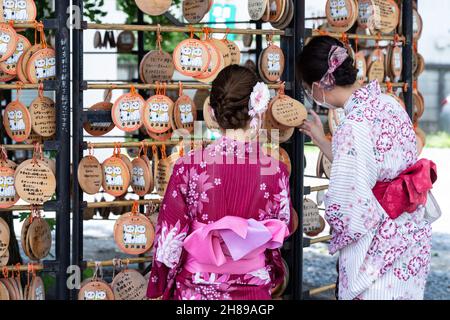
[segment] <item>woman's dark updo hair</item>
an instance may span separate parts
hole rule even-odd
[[[249,112],[249,99],[254,87],[258,83],[258,78],[256,74],[248,68],[236,65],[232,65],[223,69],[218,75],[212,84],[210,100],[211,107],[214,111],[217,122],[222,129],[241,129],[246,127],[250,119]]]
[[[298,66],[297,71],[300,78],[310,86],[315,82],[319,82],[327,71],[328,69],[328,57],[332,46],[337,46],[344,47],[343,43],[333,37],[327,36],[313,37],[308,44],[304,48],[298,59]],[[354,61],[350,56],[337,68],[333,74],[335,78],[337,86],[344,86],[353,85],[357,78],[357,70],[354,65]]]

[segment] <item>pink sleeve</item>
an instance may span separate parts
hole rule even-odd
[[[186,202],[186,197],[188,172],[187,168],[181,163],[177,162],[174,168],[163,200],[161,204],[156,232],[152,270],[151,270],[147,292],[148,298],[170,297],[171,291],[174,287],[174,281],[183,257],[183,242],[187,235],[189,228],[189,221],[188,210]]]

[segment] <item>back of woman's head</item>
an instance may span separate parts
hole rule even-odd
[[[258,83],[258,78],[256,74],[248,68],[236,65],[232,65],[223,69],[218,75],[212,84],[210,103],[219,126],[223,129],[241,129],[247,127],[250,118],[249,113],[249,100],[254,87]]]
[[[344,47],[343,43],[336,39],[328,36],[313,37],[308,44],[304,48],[298,59],[298,69],[299,77],[310,86],[315,82],[319,82],[328,70],[328,59],[330,51],[333,46],[337,46]],[[345,60],[333,73],[335,80],[335,85],[340,86],[354,85],[357,75],[357,70],[354,65],[354,61],[349,55]]]

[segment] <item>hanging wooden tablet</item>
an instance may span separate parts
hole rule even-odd
[[[277,122],[286,127],[296,127],[300,126],[307,117],[307,111],[303,104],[296,100],[295,100],[284,94],[283,89],[278,93],[278,98],[274,100],[271,106],[271,113],[273,117]]]
[[[27,64],[26,74],[28,79],[30,83],[35,84],[41,82],[45,80],[50,80],[55,79],[56,75],[56,65],[55,50],[51,48],[45,48],[36,52],[30,59]]]
[[[15,170],[7,167],[0,166],[0,208],[9,208],[13,206],[19,199],[14,186],[14,182]]]
[[[321,191],[316,192],[316,202],[318,206],[320,206],[324,203],[325,191],[321,190]]]
[[[269,0],[248,0],[248,12],[251,19],[257,21],[261,19],[264,15],[265,11],[266,11]]]
[[[203,42],[207,48],[210,56],[210,61],[207,69],[200,75],[193,77],[201,82],[206,83],[213,82],[219,72],[225,67],[225,63],[222,54],[215,44],[215,42],[210,39]]]
[[[17,300],[17,297],[14,288],[11,283],[9,278],[0,278],[0,283],[5,287],[8,292],[9,299],[7,300]]]
[[[361,84],[365,82],[366,80],[367,68],[366,59],[363,52],[362,51],[358,51],[355,55],[355,66],[358,72],[357,73],[357,79]]]
[[[88,121],[83,124],[84,130],[89,134],[96,137],[105,135],[106,134],[113,130],[115,126],[114,122],[108,121],[105,122],[95,121],[90,122]],[[90,107],[89,111],[112,111],[113,104],[109,102],[99,102]],[[119,109],[120,111],[120,106]]]
[[[226,38],[223,40],[222,40],[227,46],[230,53],[230,64],[235,64],[239,65],[241,60],[241,53],[239,48],[237,44],[233,41],[231,41]]]
[[[102,165],[103,171],[103,189],[109,194],[116,197],[122,195],[126,193],[128,189],[130,181],[130,175],[129,170],[127,166],[119,156],[120,155],[120,151],[115,150],[113,156],[105,160]]]
[[[17,44],[14,52],[12,56],[11,56],[6,60],[2,62],[0,62],[0,70],[6,73],[7,74],[13,75],[17,75],[17,64],[20,58],[24,52],[28,50],[31,46],[31,44],[29,40],[25,37],[19,34],[17,35],[18,39]]]
[[[206,126],[211,130],[220,130],[220,126],[219,125],[213,116],[213,111],[210,105],[210,97],[208,96],[203,105],[203,115]]]
[[[133,49],[135,45],[135,36],[133,32],[131,31],[126,30],[121,32],[118,36],[117,44],[118,52],[124,53],[125,52],[131,52]]]
[[[423,23],[422,18],[418,12],[417,9],[413,8],[413,36],[414,40],[418,40],[421,36],[423,27]]]
[[[94,35],[94,47],[95,49],[103,47],[102,46],[102,37],[100,31],[96,31]]]
[[[131,178],[132,169],[133,171],[133,166],[130,159],[127,155],[121,153],[120,155],[119,153],[119,158],[125,163],[127,168],[130,175]]]
[[[54,174],[44,161],[38,159],[26,160],[23,166],[17,168],[15,176],[15,185],[17,193],[21,199],[31,204],[41,204],[51,199],[55,192],[56,188],[56,180]]]
[[[313,232],[318,234],[323,231],[325,226],[321,222],[321,218],[317,204],[313,201],[309,199],[304,199],[303,204],[303,232],[308,235]]]
[[[193,34],[192,37],[189,39],[184,40],[178,44],[173,53],[173,60],[175,68],[182,74],[188,76],[196,76],[200,75],[208,69],[209,64],[211,57],[208,49],[202,41],[193,38]]]
[[[22,142],[27,139],[31,132],[31,119],[30,114],[27,108],[19,101],[15,100],[8,104],[5,110],[5,115],[3,119],[3,123],[6,131],[9,137],[13,140],[17,142]]]
[[[400,11],[395,1],[391,0],[373,0],[375,7],[375,29],[383,33],[389,33],[395,30],[399,23]]]
[[[0,301],[3,301],[10,300],[9,294],[6,286],[1,282],[0,283]]]
[[[173,154],[169,157],[165,156],[165,151],[162,151],[162,155],[161,159],[157,162],[157,170],[155,176],[155,189],[158,194],[163,197],[167,188],[170,177],[172,173],[173,167],[176,161],[179,157],[179,154]],[[164,145],[162,150],[165,150]]]
[[[110,286],[106,282],[99,280],[91,280],[83,285],[80,289],[78,295],[78,300],[93,300],[97,301],[106,300],[114,300],[114,294]]]
[[[9,21],[22,23],[35,21],[37,13],[35,2],[32,0],[3,0],[0,6],[0,21],[5,22],[9,22]]]
[[[17,34],[14,28],[10,25],[6,23],[0,23],[0,62],[5,61],[13,55],[15,51],[17,46],[18,38]]]
[[[356,10],[355,3],[351,0],[328,0],[326,4],[326,14],[328,23],[334,31],[339,32],[345,32],[350,29],[356,20],[357,15]]]
[[[269,145],[263,148],[264,152],[268,155],[285,164],[288,172],[289,176],[291,175],[292,167],[291,161],[289,155],[285,149],[281,147],[273,147]]]
[[[136,194],[142,197],[149,193],[151,187],[153,183],[152,174],[147,162],[141,158],[135,158],[132,162],[131,186]]]
[[[102,167],[98,160],[90,153],[90,154],[82,159],[79,164],[77,173],[80,186],[85,193],[93,195],[99,192],[102,185],[103,179],[103,172]]]
[[[172,0],[135,0],[136,4],[140,10],[149,15],[154,16],[158,16],[163,14],[169,10],[172,4]]]
[[[261,19],[264,22],[269,22],[270,18],[270,1],[267,1],[266,7],[263,15]]]
[[[36,99],[31,102],[29,109],[30,114],[31,118],[32,130],[41,136],[46,137],[53,137],[56,133],[56,117],[55,102],[51,99],[40,94]]]
[[[291,23],[294,17],[294,4],[293,0],[286,0],[286,6],[284,10],[284,12],[280,18],[279,21],[275,22],[271,22],[272,27],[276,28],[277,29],[282,29],[280,30],[287,28]]]
[[[394,46],[391,50],[390,59],[390,73],[395,77],[393,78],[397,78],[401,77],[403,68],[403,63],[402,48],[398,46]]]
[[[32,253],[32,257],[36,258],[38,260],[45,258],[49,254],[51,247],[52,239],[51,234],[51,230],[46,220],[42,218],[38,215],[38,216],[33,217],[32,221],[28,229],[26,240],[28,244],[29,249]]]
[[[252,46],[253,40],[253,35],[251,34],[244,34],[242,37],[243,45],[248,48]]]
[[[224,64],[222,68],[219,68],[219,70],[217,73],[221,71],[223,68],[228,66],[231,65],[231,55],[230,50],[227,44],[227,42],[226,44],[222,38],[222,40],[211,38],[210,40],[215,46],[221,54],[223,58]]]
[[[369,82],[375,80],[376,80],[380,83],[382,83],[384,80],[384,63],[378,60],[371,63],[368,70],[368,80]]]
[[[260,58],[260,70],[261,76],[270,82],[274,82],[279,81],[284,71],[285,63],[285,59],[283,51],[277,46],[273,44],[269,44],[269,46],[265,49],[263,51]]]
[[[7,249],[4,254],[2,255],[4,256],[0,256],[0,267],[2,267],[8,265],[9,259],[9,252]]]
[[[8,225],[0,216],[0,256],[3,256],[8,250],[9,245],[10,241],[10,230]]]
[[[166,82],[171,81],[174,73],[175,68],[173,62],[172,56],[168,53],[161,50],[154,50],[145,55],[141,62],[140,69],[141,80],[145,83]]]
[[[39,43],[40,44],[35,44],[32,46],[21,55],[18,61],[16,69],[17,73],[17,76],[20,81],[24,83],[30,83],[28,79],[27,72],[27,68],[28,62],[35,53],[42,49],[43,49],[43,45]]]
[[[150,250],[153,245],[154,237],[155,235],[154,228],[149,219],[142,214],[138,212],[138,206],[136,202],[133,206],[132,211],[119,217],[114,226],[114,239],[118,247],[122,252],[133,255],[137,255],[142,254]]]
[[[358,0],[358,17],[357,19],[359,27],[366,29],[367,29],[373,32],[375,28],[375,21],[376,17],[375,10],[374,0]]]
[[[117,99],[113,106],[111,110],[112,119],[117,128],[123,131],[128,132],[132,132],[138,130],[142,126],[143,122],[142,123],[144,108],[146,108],[146,103],[142,96],[137,93],[134,87],[132,87],[130,93],[124,94]]]
[[[183,94],[183,90],[180,86],[180,95],[176,102],[174,106],[173,119],[174,123],[172,126],[173,128],[182,129],[186,130],[188,133],[192,133],[194,129],[194,124],[197,118],[197,108],[192,99],[188,96]]]
[[[182,4],[182,10],[184,18],[190,23],[195,24],[195,23],[199,23],[208,12],[210,7],[210,1],[208,0],[184,0]]]
[[[269,0],[269,8],[270,6],[269,15],[269,22],[277,22],[280,18],[284,12],[285,6],[285,0]]]
[[[145,298],[147,290],[148,282],[138,271],[131,269],[126,269],[117,274],[114,278],[111,285],[113,290],[114,294],[116,300],[142,300]]]
[[[339,108],[335,109],[330,109],[328,113],[328,124],[330,131],[331,134],[333,134],[338,126],[344,121],[345,117],[345,112],[343,108]]]
[[[4,72],[0,70],[0,83],[1,81],[3,83],[8,82],[16,78],[16,75],[11,75]]]
[[[168,140],[172,137],[173,131],[174,130],[170,127],[171,128],[167,131],[163,133],[156,133],[151,131],[147,131],[147,133],[151,139],[156,140],[154,141],[159,141],[163,142]]]
[[[143,114],[143,122],[146,129],[151,132],[158,133],[165,133],[171,128],[170,119],[173,112],[174,104],[170,98],[166,96],[164,91],[160,91],[155,95],[149,98],[146,103]]]
[[[30,216],[24,220],[21,230],[21,244],[24,252],[27,257],[31,257],[31,260],[37,260],[37,258],[33,256],[31,251],[29,248],[29,244],[27,240],[28,230],[31,224],[32,220],[31,213]],[[32,208],[32,212],[34,212],[33,210]]]
[[[41,277],[37,276],[33,276],[33,277],[28,290],[28,299],[26,300],[37,300],[41,301],[45,300],[45,290],[44,283]]]
[[[414,77],[417,78],[422,74],[425,69],[425,62],[423,56],[419,53],[417,53],[416,56],[416,67],[414,71]]]

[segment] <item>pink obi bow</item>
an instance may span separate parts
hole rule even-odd
[[[427,201],[428,191],[432,189],[433,184],[437,179],[437,171],[435,163],[426,159],[421,159],[412,166],[400,173],[399,176],[390,182],[377,182],[373,189],[373,193],[383,208],[391,219],[395,219],[405,212],[411,213],[415,211],[419,205],[425,205]]]
[[[280,248],[283,244],[284,240],[289,234],[286,224],[278,220],[273,219],[262,221],[257,221],[253,219],[246,219],[234,216],[227,216],[211,224],[205,224],[195,221],[192,226],[193,232],[184,240],[184,248],[188,253],[187,260],[185,266],[186,270],[193,273],[198,272],[212,272],[217,273],[240,274],[247,273],[256,270],[265,266],[265,258],[264,251],[267,249],[275,249]]]

